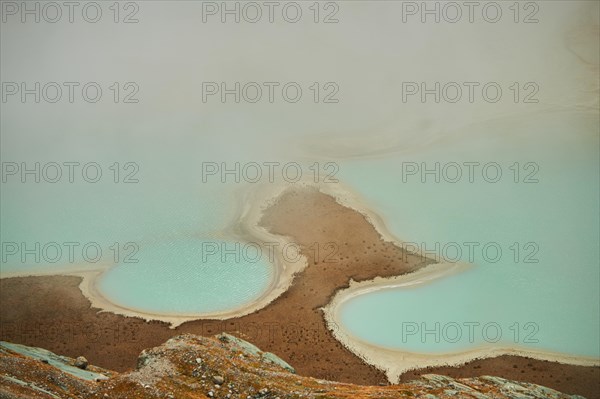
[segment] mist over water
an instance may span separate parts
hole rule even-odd
[[[251,183],[211,176],[203,183],[202,163],[299,162],[305,174],[312,163],[336,162],[340,182],[359,193],[399,239],[413,243],[498,242],[504,251],[501,260],[491,265],[476,251],[475,269],[419,288],[387,290],[362,296],[344,305],[344,325],[358,338],[383,346],[428,352],[463,350],[469,343],[401,342],[402,322],[497,321],[506,330],[513,322],[538,324],[537,343],[518,341],[518,345],[588,356],[599,356],[598,237],[598,4],[594,2],[544,2],[535,24],[516,24],[508,17],[493,25],[479,18],[473,23],[420,23],[418,18],[401,23],[401,2],[343,2],[336,24],[314,24],[308,17],[297,23],[222,24],[217,18],[203,23],[201,3],[179,2],[177,7],[155,1],[141,3],[139,24],[90,23],[25,25],[10,21],[2,25],[2,82],[96,82],[104,89],[102,101],[25,102],[11,100],[2,104],[2,162],[23,163],[97,162],[104,173],[100,181],[20,183],[19,177],[9,177],[1,192],[3,243],[95,242],[104,250],[99,262],[87,262],[78,249],[72,262],[63,258],[54,263],[13,256],[1,261],[2,274],[69,268],[81,270],[116,264],[101,280],[100,291],[122,306],[160,313],[199,313],[240,307],[262,294],[273,277],[272,265],[265,260],[251,264],[220,262],[217,268],[197,261],[198,245],[207,240],[227,240],[227,230],[239,214],[239,193]],[[416,175],[403,182],[403,164],[473,162],[502,164],[505,178],[495,185],[484,181],[451,183],[421,182]],[[261,82],[298,83],[304,91],[297,103],[282,101],[279,88],[274,102],[221,101],[219,94],[203,101],[202,82]],[[449,102],[403,95],[406,82],[442,82],[479,82],[474,101]],[[510,164],[539,164],[538,184],[514,184]],[[538,263],[514,262],[510,245],[536,242]],[[138,103],[114,103],[109,86],[119,81],[123,96],[126,82],[136,83]],[[326,82],[336,83],[338,103],[314,103],[311,87],[316,81],[323,92]],[[492,103],[482,99],[481,87],[491,81],[503,88],[502,99]],[[139,263],[123,264],[126,243],[137,244]],[[524,103],[525,85],[532,82],[537,86],[536,103]],[[129,172],[126,163],[137,164],[136,183],[122,183]],[[512,84],[519,81],[519,102],[514,102]],[[121,253],[117,262],[110,247],[117,243]],[[114,183],[113,163],[118,162],[119,183]]]
[[[503,178],[495,183],[486,182],[480,173],[474,173],[474,182],[470,184],[466,175],[457,183],[442,180],[435,184],[435,174],[409,176],[404,183],[400,177],[386,185],[364,178],[373,168],[402,170],[407,164],[407,160],[391,159],[365,162],[354,168],[344,168],[344,179],[360,190],[380,213],[392,231],[411,248],[418,249],[437,260],[447,259],[475,264],[474,269],[418,287],[389,289],[352,298],[340,308],[344,325],[358,338],[387,347],[405,349],[414,352],[457,352],[473,346],[519,346],[585,356],[599,356],[598,338],[600,331],[596,315],[600,312],[600,299],[597,290],[600,273],[597,265],[600,261],[598,223],[599,180],[597,147],[600,143],[594,133],[596,119],[576,114],[557,114],[511,123],[510,127],[521,139],[518,147],[506,136],[471,141],[469,153],[459,143],[408,158],[413,162],[428,165],[432,171],[435,162],[495,162],[502,166]],[[540,165],[535,177],[538,182],[524,183],[522,172],[518,184],[509,165],[526,160]],[[470,333],[468,323],[478,323]],[[495,179],[495,170],[487,178]],[[493,147],[486,146],[493,139]]]

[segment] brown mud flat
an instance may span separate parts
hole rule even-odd
[[[327,329],[321,310],[338,290],[346,288],[350,279],[358,281],[369,280],[377,276],[389,277],[413,271],[431,262],[420,256],[408,253],[389,242],[385,242],[362,214],[339,204],[331,197],[312,189],[286,191],[265,213],[261,222],[271,233],[291,237],[308,260],[308,267],[296,276],[290,289],[264,308],[248,315],[227,320],[200,320],[185,323],[173,330],[164,322],[151,322],[92,309],[79,289],[81,278],[64,276],[7,278],[0,280],[0,339],[32,346],[37,346],[71,357],[86,356],[90,362],[101,367],[122,371],[134,368],[139,354],[143,349],[157,346],[172,336],[188,333],[210,336],[223,332],[233,333],[280,357],[295,367],[299,375],[367,385],[388,384],[383,372],[365,363],[336,340]],[[566,393],[583,395],[588,398],[600,398],[600,368],[569,365],[514,356],[502,356],[494,358],[473,361],[459,367],[439,367],[405,373],[401,379],[406,381],[426,372],[458,377],[495,376],[547,386]]]

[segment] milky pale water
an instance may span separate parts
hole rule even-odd
[[[432,258],[441,255],[452,260],[473,263],[475,268],[418,287],[387,289],[354,298],[343,304],[340,311],[343,323],[355,337],[383,346],[418,352],[457,352],[472,346],[523,346],[562,353],[592,356],[600,356],[599,325],[600,301],[598,286],[600,280],[599,225],[599,185],[598,138],[594,131],[596,119],[573,115],[545,116],[525,122],[516,121],[506,126],[511,131],[492,131],[487,139],[471,139],[468,152],[460,142],[420,154],[344,166],[344,179],[350,181],[380,213],[390,229],[411,247],[427,251]],[[448,180],[436,183],[434,175],[411,175],[403,183],[401,169],[413,161],[434,170],[434,163],[495,162],[502,167],[503,178],[492,184],[482,178],[481,167],[473,174],[474,182],[469,183],[466,167],[462,179],[454,184],[456,174],[448,169]],[[538,182],[524,183],[533,169],[520,174],[516,184],[514,171],[508,168],[516,163],[534,162],[540,168],[529,178]],[[497,168],[493,168],[486,177],[495,181]],[[396,171],[378,180],[384,170]]]
[[[340,181],[360,194],[399,239],[435,247],[435,243],[496,242],[503,251],[499,260],[491,264],[476,249],[471,270],[417,288],[384,290],[359,297],[342,306],[343,327],[356,337],[378,345],[421,352],[450,352],[486,343],[484,338],[496,338],[495,330],[476,330],[471,344],[466,326],[456,344],[415,333],[403,337],[403,328],[440,325],[445,338],[455,338],[455,324],[495,322],[503,333],[494,345],[512,344],[579,355],[599,356],[598,263],[598,83],[597,2],[548,2],[540,9],[540,24],[515,24],[508,18],[495,25],[483,22],[448,24],[399,23],[401,2],[343,2],[337,24],[314,24],[309,17],[298,23],[201,23],[201,3],[141,2],[140,24],[114,24],[108,19],[96,24],[41,24],[2,23],[2,81],[96,81],[105,89],[104,100],[93,105],[80,100],[55,104],[9,101],[2,106],[2,162],[98,162],[104,174],[98,183],[86,183],[78,174],[75,183],[22,183],[10,177],[1,191],[2,243],[79,243],[70,262],[63,256],[56,262],[9,256],[0,265],[2,273],[92,269],[113,266],[100,279],[98,289],[117,305],[153,313],[199,314],[240,308],[262,296],[275,275],[268,259],[202,258],[203,242],[230,244],[235,240],[227,234],[243,206],[240,194],[250,184],[215,178],[202,182],[202,162],[296,161],[304,165],[337,161]],[[458,81],[497,82],[505,91],[501,102],[438,102],[402,101],[403,81]],[[298,103],[260,101],[256,103],[202,101],[201,84],[205,82],[298,82],[305,94]],[[497,184],[486,183],[478,174],[474,183],[421,183],[415,175],[402,182],[402,162],[498,162],[504,175]],[[113,103],[109,85],[134,81],[140,87],[137,104]],[[515,103],[510,86],[516,81],[537,83],[539,103]],[[310,88],[316,82],[338,84],[338,103],[315,103]],[[97,263],[86,260],[80,248],[93,241],[103,250]],[[524,184],[527,162],[536,162],[538,183]],[[137,164],[136,183],[123,183],[130,162]],[[513,183],[513,163],[519,162],[519,183]],[[114,162],[121,174],[114,183]],[[511,246],[518,242],[517,262]],[[538,263],[522,261],[530,254]]]
[[[236,260],[230,256],[229,261],[223,261],[221,256],[208,256],[199,240],[189,239],[175,240],[151,247],[143,251],[137,264],[120,264],[109,272],[101,281],[100,288],[102,292],[116,302],[138,309],[147,310],[167,314],[175,312],[186,315],[231,310],[256,298],[257,292],[262,292],[267,287],[269,272],[265,261],[259,262]],[[235,246],[235,242],[211,241],[219,246],[224,245],[231,249]]]
[[[221,256],[220,252],[205,257],[206,245],[216,245],[220,248],[235,248],[236,243],[223,240],[219,232],[230,223],[238,205],[233,201],[223,201],[224,196],[232,198],[233,193],[221,184],[203,186],[191,176],[186,176],[180,171],[164,167],[187,184],[176,184],[167,173],[148,173],[151,163],[140,163],[139,183],[124,185],[111,182],[94,184],[84,183],[32,186],[19,184],[9,185],[3,192],[3,217],[2,230],[3,242],[13,242],[33,250],[36,241],[40,243],[40,260],[30,253],[22,260],[20,256],[24,249],[15,255],[5,254],[7,261],[2,263],[2,272],[43,272],[53,268],[80,270],[92,270],[101,265],[116,265],[100,278],[99,290],[117,304],[145,312],[192,314],[231,310],[257,299],[266,289],[273,277],[273,271],[267,257]],[[43,195],[44,200],[31,201],[37,195]],[[51,244],[55,243],[61,248],[59,254]],[[72,257],[67,243],[73,243]]]

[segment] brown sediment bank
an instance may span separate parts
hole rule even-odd
[[[200,320],[185,323],[173,330],[164,322],[151,322],[92,309],[88,300],[80,293],[80,277],[53,276],[49,277],[14,277],[0,280],[0,339],[23,344],[43,347],[55,352],[73,357],[84,355],[94,364],[111,369],[124,370],[134,367],[138,354],[142,349],[158,345],[172,336],[187,332],[204,335],[213,335],[223,331],[240,335],[264,349],[275,353],[294,366],[299,374],[347,382],[374,385],[388,382],[383,372],[365,363],[336,340],[326,328],[321,308],[328,304],[337,290],[347,287],[350,279],[359,281],[398,275],[420,268],[430,261],[416,255],[408,254],[390,242],[386,242],[361,213],[338,204],[332,197],[312,189],[288,190],[265,213],[261,222],[271,233],[291,237],[301,248],[308,261],[308,267],[296,276],[290,288],[266,307],[248,315],[227,320]],[[422,373],[431,372],[458,377],[492,375],[544,385],[567,393],[584,395],[589,398],[600,398],[600,368],[568,365],[513,356],[501,356],[492,359],[476,360],[459,367],[441,367],[405,373],[401,379],[405,381]]]

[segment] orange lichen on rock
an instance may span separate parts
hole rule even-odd
[[[58,365],[47,363],[46,359],[38,355],[39,350],[51,356],[58,356],[34,347],[36,358],[11,350],[8,344],[0,345],[0,398],[78,398],[121,399],[144,398],[193,399],[298,399],[302,398],[345,399],[448,398],[454,397],[483,399],[523,397],[536,398],[577,398],[535,384],[515,382],[495,377],[483,377],[458,379],[432,374],[423,376],[419,379],[398,385],[378,386],[362,386],[300,376],[295,373],[293,368],[274,354],[262,351],[253,345],[239,338],[226,334],[211,338],[185,334],[170,339],[162,345],[142,352],[139,357],[136,369],[130,372],[118,373],[89,366],[90,370],[101,378],[83,379],[69,372],[68,364],[76,364],[74,359],[59,357],[67,366],[66,371]]]

